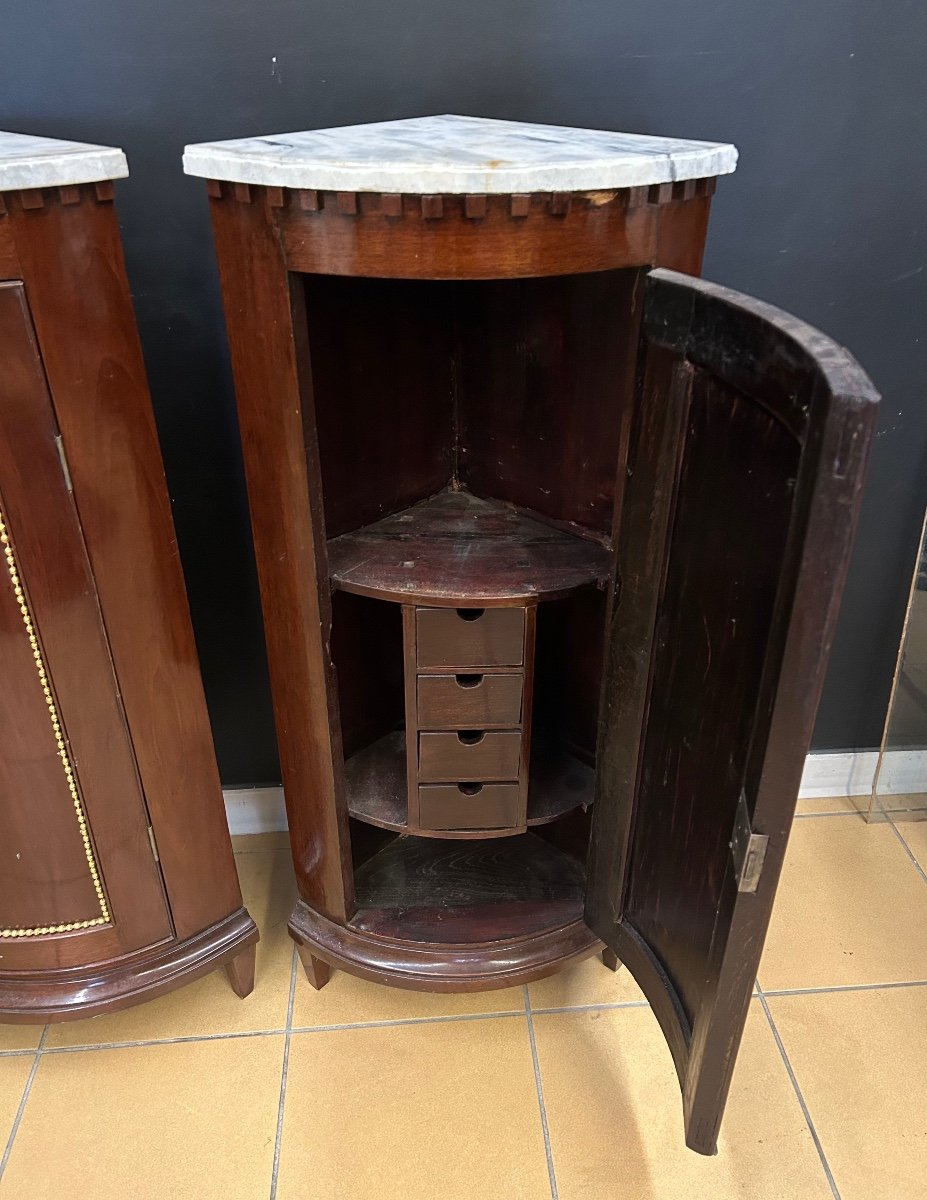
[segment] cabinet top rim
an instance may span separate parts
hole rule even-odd
[[[501,194],[543,191],[584,191],[641,186],[715,176],[735,171],[738,150],[729,144],[445,114],[392,121],[187,145],[183,161],[186,174],[224,181],[312,190],[395,192],[416,194],[461,193]]]
[[[0,131],[0,191],[66,186],[124,178],[129,174],[126,158],[121,149],[99,145]]]

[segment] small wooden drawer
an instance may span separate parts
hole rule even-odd
[[[524,675],[520,673],[493,674],[421,675],[417,681],[417,704],[418,726],[423,729],[482,728],[489,725],[519,725],[521,718]]]
[[[510,781],[518,779],[522,734],[518,731],[462,731],[456,732],[426,732],[419,734],[419,781],[424,782]]]
[[[487,783],[483,784],[452,784],[425,786],[419,788],[420,828],[436,830],[513,828],[525,824],[520,809],[520,787],[514,783]]]
[[[416,657],[418,667],[521,666],[524,660],[525,613],[524,608],[455,609],[447,608],[416,608]]]

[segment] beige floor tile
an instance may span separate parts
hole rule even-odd
[[[927,871],[927,820],[912,820],[902,821],[896,819],[896,826],[908,847],[923,870]]]
[[[29,1074],[35,1060],[33,1054],[0,1058],[0,1157],[5,1148],[23,1093]],[[2,1184],[0,1182],[0,1193],[5,1197]]]
[[[282,1035],[47,1055],[40,1062],[0,1189],[1,1200],[60,1200],[64,1197],[90,1197],[94,1200],[152,1200],[163,1197],[203,1200],[266,1200],[270,1190],[284,1040]]]
[[[295,893],[289,851],[240,854],[237,860],[245,904],[259,927],[261,940],[257,948],[256,981],[253,993],[242,1001],[231,989],[224,969],[157,999],[117,1013],[51,1026],[46,1046],[82,1045],[277,1028],[285,1027],[293,946],[285,927],[293,906]]]
[[[474,1200],[544,1200],[550,1195],[527,1025],[523,1017],[295,1034],[291,1043],[277,1200],[303,1200],[310,1195],[332,1200]]]
[[[909,981],[927,978],[927,888],[888,823],[868,824],[858,816],[801,819],[794,824],[759,976],[763,990]]]
[[[32,1049],[37,1048],[43,1029],[43,1025],[0,1024],[0,1052],[5,1051]]]
[[[497,1012],[524,1012],[524,990],[520,987],[472,993],[428,993],[393,987],[362,980],[343,971],[334,971],[328,983],[319,992],[312,988],[298,964],[293,1016],[294,1028],[474,1014]]]
[[[640,1002],[645,999],[627,968],[623,966],[615,973],[604,966],[600,955],[596,954],[577,965],[529,985],[529,994],[532,1008],[557,1008],[577,1005]]]
[[[612,1200],[623,1195],[639,1200],[831,1200],[831,1193],[798,1102],[759,1001],[753,1001],[715,1157],[703,1157],[685,1148],[680,1092],[670,1054],[654,1016],[646,1007],[541,1015],[534,1018],[541,1073],[560,1200]]]
[[[923,1200],[927,1195],[927,1009],[927,987],[773,997],[768,1002],[843,1200]]]
[[[857,813],[868,805],[868,797],[799,797],[796,808],[796,813],[802,815],[821,813]]]

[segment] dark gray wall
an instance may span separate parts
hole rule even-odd
[[[732,141],[742,150],[738,174],[721,182],[715,203],[705,275],[790,309],[851,347],[885,396],[862,527],[816,735],[818,749],[870,746],[878,742],[927,485],[927,295],[927,183],[923,155],[927,84],[927,7],[915,0],[781,0],[771,5],[732,0],[539,0],[474,0],[470,3],[351,0],[160,0],[153,4],[48,0],[6,9],[0,58],[0,128],[119,145],[128,153],[132,175],[118,190],[118,201],[224,780],[239,784],[276,779],[276,757],[222,320],[202,181],[184,178],[179,159],[185,142],[447,112]]]

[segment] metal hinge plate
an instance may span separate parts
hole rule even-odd
[[[738,802],[736,817],[730,844],[734,863],[738,891],[751,893],[756,891],[760,879],[769,841],[768,835],[757,834],[752,830],[745,792],[741,790]]]
[[[71,475],[61,435],[59,433],[54,439],[63,474],[68,492],[73,494],[73,487]]]
[[[150,824],[147,828],[148,836],[153,857],[156,862],[160,862],[158,850],[153,828]]]

